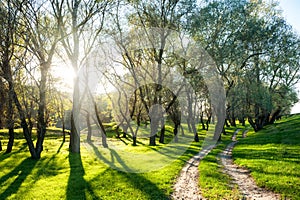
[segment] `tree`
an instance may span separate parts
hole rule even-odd
[[[1,25],[3,26],[1,34],[2,39],[1,48],[1,77],[7,82],[8,86],[8,100],[8,109],[9,117],[8,115],[9,125],[9,140],[7,150],[8,154],[12,149],[13,144],[14,140],[13,121],[12,114],[13,116],[13,103],[16,105],[19,115],[23,132],[29,148],[32,157],[37,158],[33,143],[31,139],[30,133],[23,108],[22,107],[16,92],[12,73],[13,69],[12,65],[16,63],[16,52],[20,50],[19,48],[17,49],[15,44],[19,44],[20,40],[17,35],[19,26],[21,2],[15,1],[7,1],[1,5],[1,21],[2,21]],[[24,55],[25,54],[21,51],[17,53],[19,53]]]
[[[61,43],[76,75],[78,73],[80,68],[85,61],[85,59],[93,49],[96,41],[102,30],[103,26],[105,13],[108,7],[109,1],[89,1],[87,2],[79,0],[68,0],[64,1],[55,1],[55,13],[60,25],[60,32],[62,39]],[[73,104],[71,120],[70,149],[71,152],[76,153],[80,153],[80,131],[76,126],[76,119],[80,114],[80,92],[80,88],[78,76],[74,79]],[[80,47],[84,47],[83,51]]]
[[[280,112],[280,107],[274,107],[281,98],[275,100],[272,96],[277,93],[278,89],[286,87],[291,89],[292,85],[298,81],[299,62],[295,61],[299,52],[299,38],[292,33],[291,29],[280,15],[276,3],[266,3],[259,1],[210,1],[198,10],[200,12],[191,18],[192,23],[189,28],[195,39],[202,43],[213,58],[217,64],[218,73],[222,76],[226,88],[227,104],[227,117],[230,121],[231,125],[235,125],[236,116],[243,121],[246,116],[256,131],[260,130],[263,126],[273,120]],[[280,75],[288,73],[293,75],[288,78],[291,84],[287,85],[283,83],[284,78]],[[290,99],[286,103],[290,106],[294,100]],[[286,56],[290,57],[294,61],[289,62]],[[282,99],[289,99],[283,94]],[[289,69],[281,67],[287,65]],[[240,92],[241,88],[246,92]],[[287,91],[285,94],[292,94]]]

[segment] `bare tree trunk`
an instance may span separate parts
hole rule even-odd
[[[25,114],[23,110],[19,100],[13,87],[12,86],[12,90],[9,92],[12,92],[14,102],[16,106],[19,113],[20,118],[21,122],[21,126],[23,129],[23,133],[26,140],[27,144],[28,145],[31,156],[33,159],[37,159],[39,158],[36,153],[32,139],[30,133],[26,119]],[[11,84],[13,83],[8,83]]]
[[[204,113],[204,112],[201,111],[200,117],[200,121],[202,125],[202,130],[206,130],[206,128],[203,117]]]
[[[272,115],[271,120],[270,118],[269,124],[274,124],[275,120],[277,119],[281,112],[282,111],[281,108],[278,108]]]
[[[164,143],[165,132],[165,128],[164,119],[162,116],[160,123],[161,123],[161,131],[160,136],[159,143]]]
[[[174,136],[174,142],[177,143],[178,141],[178,128],[180,125],[179,124],[175,124],[173,132]]]
[[[181,135],[184,136],[184,129],[182,125],[180,125],[181,131]]]
[[[90,120],[90,114],[88,111],[86,115],[87,129],[88,129],[87,136],[87,141],[90,142],[91,142],[92,132],[92,130]]]
[[[210,121],[211,122],[212,115],[211,113],[208,117],[208,118],[206,122],[206,129],[208,132],[209,126]]]
[[[94,103],[94,107],[95,111],[98,124],[100,127],[102,132],[101,134],[102,140],[102,144],[104,148],[107,148],[108,146],[106,138],[106,132],[101,119],[99,115],[97,106],[95,102]]]
[[[190,93],[189,91],[187,95],[188,99],[188,117],[189,127],[190,125],[189,129],[191,128],[192,133],[193,131],[194,136],[194,140],[195,142],[199,142],[199,138],[196,127],[194,118],[193,114],[193,110],[192,103],[193,105],[192,98],[190,95]]]
[[[62,124],[63,138],[63,142],[65,142],[66,138],[65,125],[64,119],[62,120]]]
[[[38,158],[40,158],[41,154],[41,153],[43,150],[43,144],[46,132],[46,121],[45,117],[46,103],[46,91],[47,73],[48,67],[46,64],[45,66],[41,66],[41,75],[39,91],[40,98],[39,101],[38,115],[37,132],[36,152]]]
[[[255,123],[251,117],[248,117],[248,120],[250,124],[253,128],[256,133],[258,131],[257,127]]]
[[[74,81],[73,100],[73,104],[71,118],[71,124],[70,141],[69,148],[72,153],[80,153],[80,133],[78,129],[77,131],[75,119],[79,116],[79,85],[78,78]]]
[[[13,93],[11,92],[13,89],[13,87],[11,83],[9,86],[9,91],[8,108],[8,119],[7,121],[9,133],[9,140],[7,144],[7,146],[6,153],[10,153],[12,150],[12,149],[14,142],[14,127],[13,112]]]

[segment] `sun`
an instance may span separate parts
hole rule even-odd
[[[65,62],[58,59],[53,61],[52,66],[50,72],[52,77],[54,81],[54,87],[59,90],[65,92],[71,92],[73,91],[74,79],[76,75],[72,67]]]

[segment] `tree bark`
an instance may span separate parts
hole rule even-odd
[[[7,146],[6,153],[10,153],[12,150],[14,142],[14,127],[13,112],[13,93],[11,92],[13,89],[13,88],[12,84],[9,84],[9,89],[8,110],[8,119],[7,121],[9,133],[9,140],[7,144]]]
[[[164,143],[165,133],[165,128],[164,119],[162,116],[161,121],[161,131],[160,136],[159,143]]]
[[[14,90],[13,86],[12,89],[10,92],[12,92],[13,97],[14,101],[15,104],[19,113],[20,118],[21,122],[21,126],[23,129],[23,133],[26,140],[27,144],[28,145],[31,156],[33,159],[37,159],[39,158],[36,153],[32,139],[30,133],[27,122],[26,121],[26,117],[19,100],[15,91]],[[8,83],[11,84],[13,83]]]
[[[87,136],[87,141],[90,142],[91,142],[92,132],[92,130],[90,120],[90,115],[88,111],[86,115],[87,129],[88,129]]]
[[[37,133],[36,152],[38,158],[40,158],[41,154],[41,153],[43,150],[43,144],[46,132],[46,121],[45,117],[46,103],[46,93],[47,73],[49,66],[46,64],[41,66],[41,76],[39,90],[39,97],[40,95],[39,103],[38,114]]]
[[[201,111],[200,117],[200,121],[202,125],[202,130],[206,130],[206,128],[203,117],[204,113],[204,112]]]
[[[78,76],[75,81],[74,79],[73,99],[73,103],[71,117],[71,124],[70,141],[69,148],[72,153],[80,153],[80,133],[78,129],[77,131],[76,123],[78,123],[74,120],[77,119],[79,116],[79,85]]]
[[[131,145],[136,146],[137,146],[137,139],[136,135],[133,135],[132,139],[133,137],[133,144]]]
[[[97,106],[95,102],[94,103],[94,107],[95,111],[98,124],[100,127],[102,132],[101,134],[102,142],[102,146],[105,148],[109,147],[108,146],[106,138],[106,132],[105,127],[104,127],[101,119],[99,115]]]
[[[174,142],[177,143],[178,141],[178,128],[180,125],[179,124],[175,124],[173,132],[174,136]]]
[[[275,120],[277,119],[281,112],[282,111],[281,108],[278,108],[272,115],[271,120],[270,118],[269,124],[274,124]]]
[[[150,124],[151,134],[150,132],[149,145],[151,146],[155,146],[156,144],[156,136],[158,127],[158,123],[159,123],[157,119],[151,119]]]

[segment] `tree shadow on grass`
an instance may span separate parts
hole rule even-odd
[[[139,190],[149,198],[146,199],[157,199],[155,200],[164,199],[169,199],[171,198],[167,195],[166,195],[164,191],[157,187],[157,185],[151,181],[146,178],[143,173],[131,173],[129,172],[134,172],[134,170],[127,166],[125,162],[124,161],[116,151],[112,149],[109,149],[111,156],[111,161],[104,157],[98,149],[93,143],[89,143],[89,144],[92,148],[96,156],[102,161],[113,168],[114,169],[107,169],[106,172],[120,176],[126,179],[126,181],[136,189]],[[117,169],[121,167],[117,167],[115,163],[116,161],[119,163],[126,172],[115,169]],[[133,199],[136,197],[132,197]]]
[[[0,154],[0,162],[1,162],[15,154],[17,154],[21,152],[25,149],[26,149],[27,145],[27,143],[23,143],[21,147],[16,151],[10,152],[12,153],[8,153],[2,152],[4,153]]]
[[[60,146],[57,151],[57,154],[60,152],[65,142],[66,141],[62,141],[61,145]]]
[[[86,199],[86,193],[90,193],[88,194],[92,196],[92,199],[102,199],[98,197],[97,197],[89,183],[84,179],[85,171],[83,167],[81,156],[80,154],[71,153],[69,154],[70,174],[67,189],[67,199],[69,200],[82,199]]]
[[[15,180],[10,184],[4,192],[0,194],[0,199],[5,199],[18,191],[21,185],[27,177],[32,171],[38,161],[30,158],[28,158],[23,161],[15,168],[9,173],[5,175],[0,178],[0,186],[3,187],[3,185],[2,184],[6,182],[9,179],[15,176],[17,176]]]

